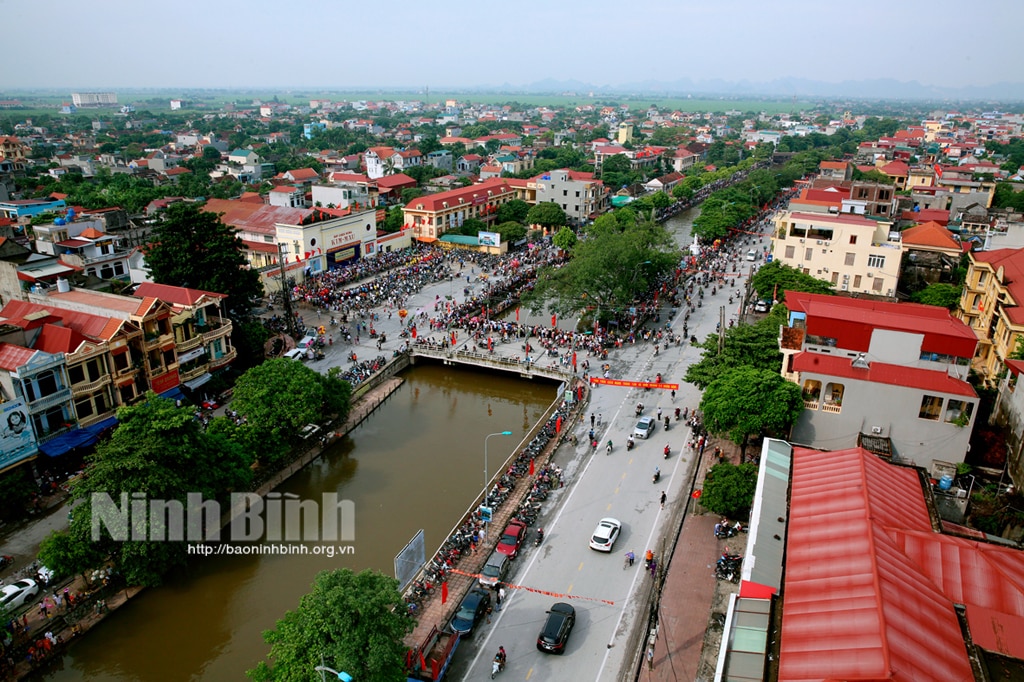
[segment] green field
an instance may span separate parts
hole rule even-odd
[[[306,104],[312,99],[327,99],[335,101],[384,100],[417,100],[436,103],[451,99],[464,103],[513,104],[570,108],[582,105],[626,105],[633,110],[645,110],[652,105],[666,111],[717,112],[736,110],[743,112],[792,113],[813,108],[814,102],[789,98],[756,98],[734,99],[725,97],[711,98],[663,97],[648,95],[601,95],[590,97],[586,95],[470,92],[430,92],[428,96],[421,92],[377,91],[260,90],[252,89],[228,90],[147,90],[115,89],[119,104],[133,104],[139,110],[148,110],[154,113],[169,111],[169,99],[181,99],[201,107],[190,107],[182,111],[216,111],[229,102],[248,107],[253,100],[286,102],[293,105]],[[0,99],[20,99],[27,108],[0,113],[27,116],[42,112],[55,113],[62,102],[70,101],[71,93],[11,91],[0,93]],[[79,110],[79,114],[112,111],[106,108]]]

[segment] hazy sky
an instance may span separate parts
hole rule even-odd
[[[584,81],[601,87],[648,80],[672,81],[680,77],[762,82],[784,76],[832,82],[886,77],[954,87],[1024,81],[1024,68],[1018,54],[1018,32],[1024,24],[1024,0],[996,0],[975,4],[949,0],[857,0],[851,3],[822,0],[451,0],[172,0],[0,0],[6,64],[0,71],[0,89],[51,87],[79,89],[112,88],[266,87],[283,88],[464,87],[508,84],[518,86],[546,79]]]

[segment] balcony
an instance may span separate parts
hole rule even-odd
[[[226,353],[216,358],[212,358],[209,362],[208,369],[211,370],[219,369],[227,365],[237,357],[237,351],[233,348]]]
[[[822,412],[829,412],[837,414],[841,412],[841,405],[834,403],[824,403],[821,407]]]
[[[198,377],[207,372],[208,367],[207,363],[201,363],[195,367],[185,370],[179,369],[179,377],[182,382],[189,381]]]
[[[32,401],[28,403],[29,412],[33,414],[37,414],[45,411],[50,408],[69,402],[72,396],[71,389],[67,388],[58,390],[51,394]]]
[[[803,402],[805,409],[812,410],[818,410],[819,408],[817,400],[804,400]]]
[[[91,382],[74,384],[72,388],[73,393],[77,395],[89,394],[110,383],[112,379],[109,374]]]
[[[203,340],[202,336],[197,334],[191,338],[181,341],[177,341],[176,348],[179,355],[195,348],[202,344]]]

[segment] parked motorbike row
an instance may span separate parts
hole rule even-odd
[[[432,594],[435,585],[441,584],[463,556],[473,549],[485,522],[478,508],[447,538],[433,558],[425,567],[420,577],[411,583],[405,594],[406,606],[410,613],[415,613],[422,602]],[[497,509],[509,498],[519,479],[529,475],[532,460],[539,457],[557,433],[556,426],[559,419],[568,419],[568,409],[557,409],[534,437],[518,454],[506,470],[487,493],[481,506]],[[512,516],[529,526],[538,521],[542,501],[546,499],[550,490],[560,487],[562,479],[562,470],[555,465],[549,465],[537,471],[531,489]],[[543,529],[538,529],[535,544],[539,545],[543,538]]]
[[[730,554],[727,548],[717,562],[715,570],[715,575],[717,579],[735,583],[739,582],[743,556],[739,554]]]

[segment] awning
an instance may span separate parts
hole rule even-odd
[[[182,354],[178,356],[178,360],[179,364],[186,363],[200,357],[206,353],[206,348],[202,346],[197,347],[197,348]]]
[[[116,417],[110,417],[92,425],[70,431],[40,445],[39,450],[51,457],[57,457],[75,448],[89,446],[96,443],[104,431],[116,425],[118,421]]]
[[[177,385],[175,387],[164,392],[159,394],[159,397],[168,399],[173,400],[182,400],[187,399],[185,395]]]
[[[188,381],[182,384],[190,390],[194,390],[199,387],[206,383],[212,379],[212,375],[208,372],[206,372],[195,379]]]

